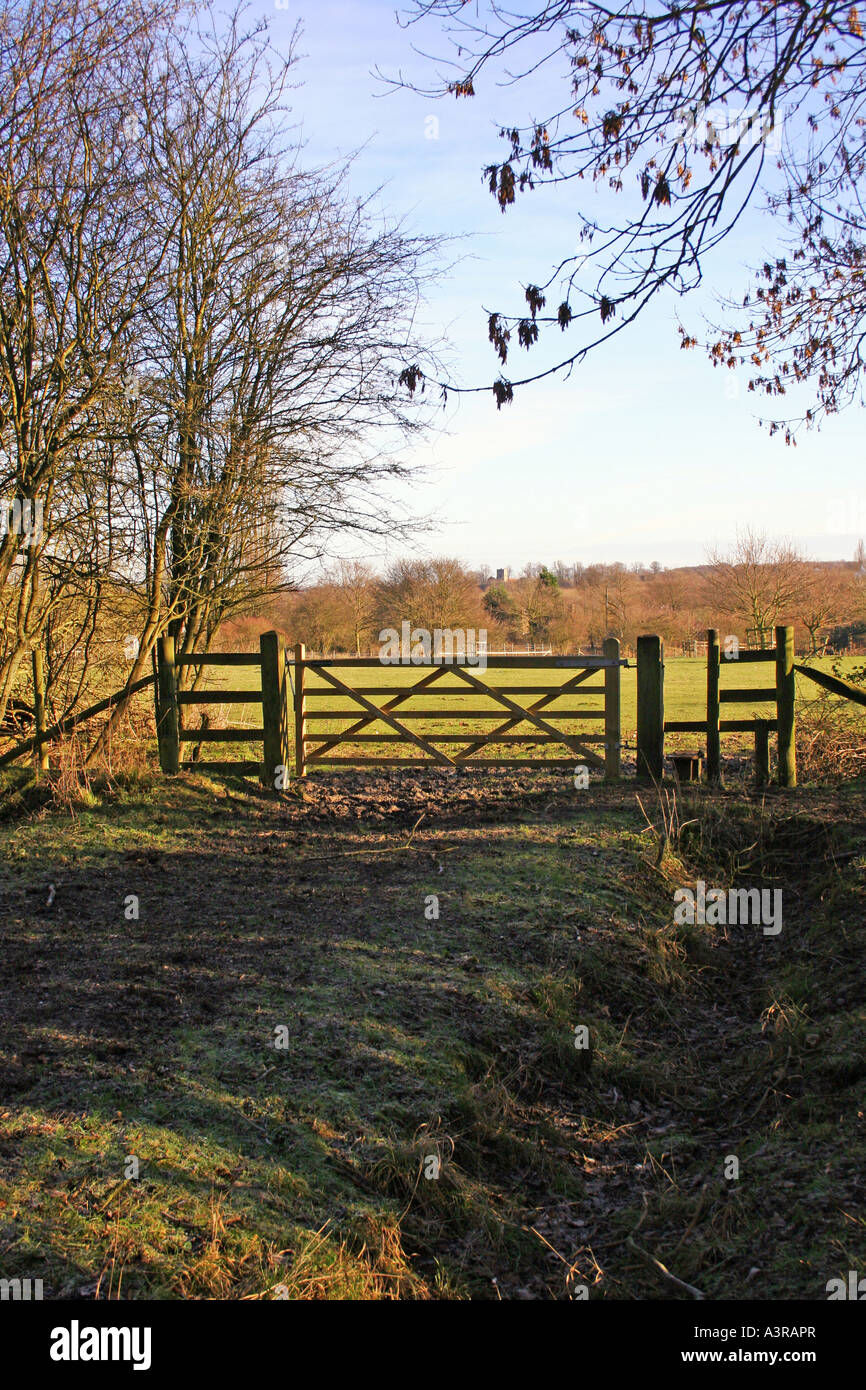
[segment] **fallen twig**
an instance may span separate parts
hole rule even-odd
[[[695,1287],[680,1279],[669,1271],[659,1260],[639,1246],[629,1237],[626,1243],[646,1260],[660,1273],[663,1278],[679,1288],[687,1292],[697,1300],[704,1300],[706,1295]]]

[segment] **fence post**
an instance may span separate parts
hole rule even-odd
[[[288,715],[285,646],[282,636],[274,630],[260,634],[261,680],[264,754],[262,782],[273,790],[281,789],[287,779],[289,758]]]
[[[177,697],[177,668],[175,662],[175,642],[173,637],[167,635],[160,638],[158,644],[158,707],[159,711],[157,732],[160,766],[164,773],[175,774],[179,772],[179,709]]]
[[[770,721],[758,720],[756,724],[754,737],[755,745],[755,775],[757,788],[766,787],[769,783],[769,741]]]
[[[304,777],[306,773],[305,747],[306,739],[305,668],[305,644],[297,643],[295,647],[295,690],[294,694],[295,712],[295,777]]]
[[[718,630],[710,628],[707,632],[707,696],[706,713],[707,727],[706,731],[707,745],[707,779],[710,784],[719,784],[721,779],[720,720],[720,643]]]
[[[605,724],[605,781],[617,781],[620,776],[621,746],[621,668],[618,664],[606,667],[604,677],[605,693],[604,702]],[[617,638],[609,637],[603,642],[603,651],[605,658],[618,663],[620,658],[620,643]]]
[[[664,747],[664,706],[663,685],[664,681],[663,644],[657,635],[644,635],[637,638],[637,778],[644,781],[661,781],[663,773]]]
[[[794,630],[792,625],[775,627],[776,651],[776,672],[778,751],[778,782],[781,787],[796,787],[795,712],[796,678],[794,668]]]

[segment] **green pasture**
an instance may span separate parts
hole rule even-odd
[[[429,712],[429,719],[407,721],[415,732],[433,739],[438,734],[482,735],[497,727],[497,721],[472,719],[468,712],[499,708],[492,698],[471,690],[452,671],[440,677],[430,694],[417,694],[393,712],[398,719],[405,710]],[[706,661],[697,658],[671,657],[665,662],[665,715],[668,720],[702,719],[705,713]],[[604,727],[601,718],[556,720],[557,711],[568,709],[599,713],[603,708],[603,673],[599,672],[575,691],[555,699],[540,712],[565,733],[602,736]],[[525,707],[542,697],[531,693],[532,687],[567,682],[575,673],[574,668],[510,670],[492,667],[485,672],[469,668],[477,678],[489,684],[526,687],[528,693],[511,694],[510,699]],[[326,699],[311,693],[307,701],[309,735],[333,735],[363,716],[350,699],[334,690]],[[419,681],[426,672],[421,667],[381,665],[372,658],[368,666],[335,668],[334,674],[347,686],[392,686],[395,693]],[[260,727],[260,708],[254,704],[238,703],[186,708],[186,721],[189,728],[202,707],[209,710],[212,727]],[[766,688],[774,684],[775,670],[773,662],[741,664],[722,660],[721,688]],[[622,671],[621,717],[624,758],[633,757],[636,734],[636,665],[633,657]],[[215,690],[257,688],[258,667],[208,667],[204,685]],[[510,732],[526,735],[526,743],[501,744],[490,749],[490,755],[558,759],[569,754],[551,743],[531,744],[531,725]],[[411,752],[398,744],[382,741],[342,745],[334,751],[337,757],[411,757]],[[722,718],[773,717],[774,704],[759,702],[723,705]],[[212,743],[202,750],[202,760],[258,756],[256,744],[233,746]],[[861,658],[819,658],[811,664],[828,672],[837,664],[845,677],[863,662]],[[723,734],[722,755],[751,750],[751,734]],[[798,710],[822,697],[818,687],[797,675]],[[665,739],[668,751],[701,745],[701,734],[671,734]],[[307,692],[329,688],[316,672],[307,672]],[[437,712],[445,708],[467,711],[467,719],[437,719]],[[367,724],[362,732],[386,735],[392,732],[383,721]],[[866,713],[849,706],[854,717],[860,717],[866,733]],[[342,717],[322,719],[308,717],[326,711]],[[461,744],[442,745],[453,753]],[[375,695],[369,697],[374,703],[388,697]],[[509,715],[502,709],[503,724]]]

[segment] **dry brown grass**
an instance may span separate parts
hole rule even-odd
[[[841,703],[837,697],[823,695],[798,707],[797,742],[798,774],[801,780],[851,779],[866,773],[866,733],[864,729],[864,711],[852,705]]]

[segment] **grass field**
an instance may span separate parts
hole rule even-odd
[[[495,701],[467,690],[452,674],[441,678],[436,688],[452,695],[416,696],[405,708],[430,711],[430,721],[412,721],[413,728],[421,734],[490,732],[492,721],[465,720],[460,722],[436,720],[436,709],[444,704],[457,709],[496,709]],[[706,662],[698,659],[668,658],[665,665],[665,715],[670,720],[702,719],[706,711]],[[339,667],[336,673],[347,685],[393,685],[396,691],[419,680],[423,672],[416,667],[382,666],[377,663],[359,670]],[[624,766],[634,759],[636,732],[636,668],[633,658],[622,674],[621,711]],[[761,688],[775,683],[773,662],[739,665],[722,661],[721,688]],[[543,685],[568,679],[574,672],[508,671],[491,669],[480,678],[492,683],[519,686]],[[208,668],[207,687],[257,689],[259,677],[256,667],[218,668]],[[214,725],[255,726],[260,723],[260,709],[254,704],[211,706]],[[340,746],[335,756],[411,756],[406,749],[382,742]],[[502,745],[494,756],[507,756],[510,748],[521,755],[554,759],[568,757],[567,749],[550,744]],[[774,705],[757,702],[723,706],[723,717],[744,719],[774,715]],[[553,703],[544,713],[572,707],[602,710],[603,694],[565,696]],[[723,756],[751,752],[753,746],[750,734],[724,734],[722,741]],[[358,717],[349,700],[334,692],[329,700],[308,699],[308,711],[324,708],[344,711]],[[565,733],[603,734],[603,726],[600,720],[557,722]],[[701,746],[701,734],[671,734],[666,737],[667,751]],[[818,688],[802,676],[797,676],[798,708],[803,709],[819,696]],[[308,725],[311,734],[334,733],[349,725],[344,720],[314,721]],[[203,759],[233,757],[235,751],[211,744],[203,750]],[[863,665],[861,658],[842,658],[839,665],[845,674]],[[849,707],[852,718],[858,720],[866,735],[866,710]],[[834,663],[829,657],[812,662],[820,670],[830,671]],[[389,733],[387,726],[382,723],[369,725],[363,732]],[[237,755],[244,758],[259,756],[252,743]],[[310,673],[309,687],[325,688],[325,682]],[[530,697],[511,696],[518,703],[530,704]],[[604,677],[592,677],[590,685],[599,685]],[[187,720],[198,711],[187,708]]]

